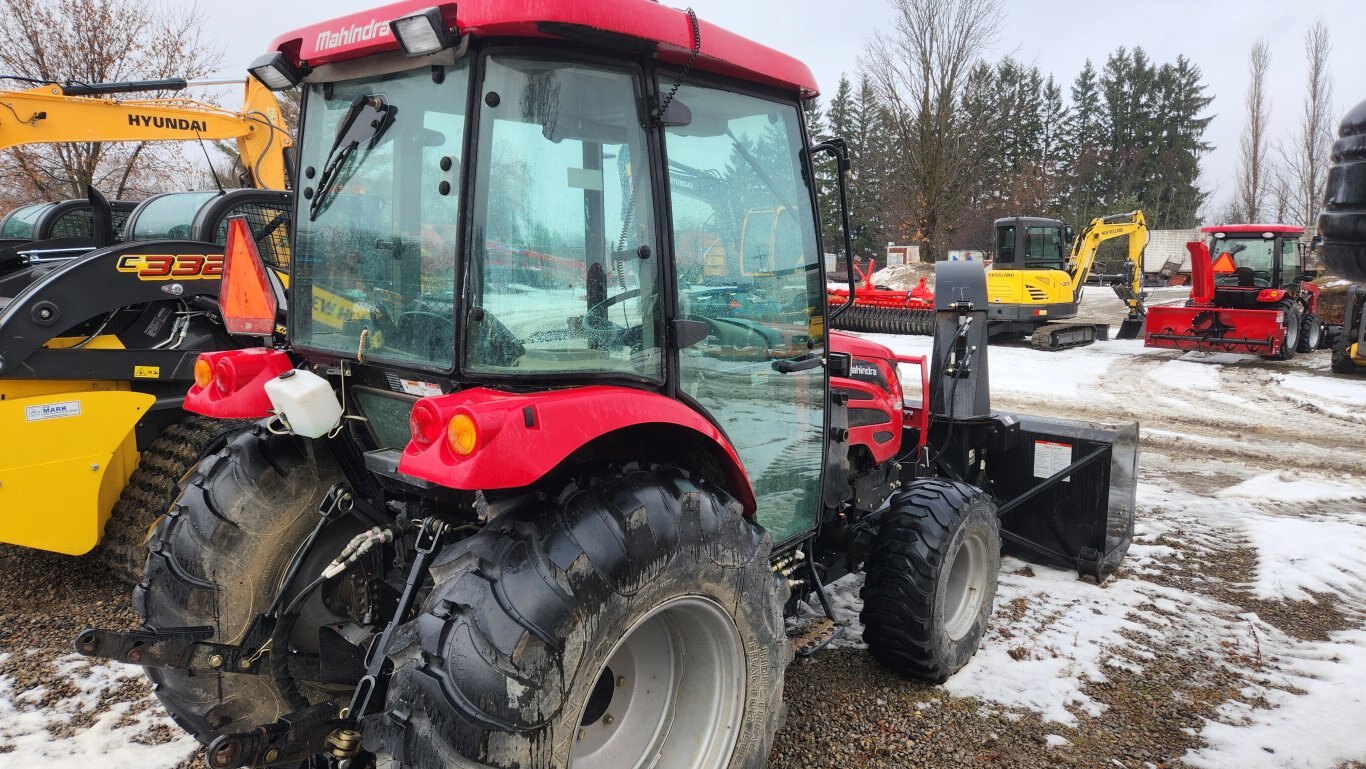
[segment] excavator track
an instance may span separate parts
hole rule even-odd
[[[934,335],[935,313],[931,310],[915,310],[888,308],[862,307],[855,305],[834,318],[832,322],[832,328],[859,332],[910,335]]]
[[[100,543],[93,554],[118,578],[134,585],[141,579],[146,556],[145,545],[150,529],[176,495],[178,483],[207,451],[213,450],[226,435],[250,424],[250,420],[216,420],[194,415],[189,415],[168,427],[141,452],[138,466],[130,477],[112,511]]]
[[[1033,348],[1046,351],[1055,351],[1088,345],[1094,343],[1098,338],[1096,325],[1090,324],[1066,324],[1060,323],[1046,325],[1039,328],[1032,335],[1030,341]]]

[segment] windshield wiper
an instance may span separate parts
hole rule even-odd
[[[380,95],[361,95],[352,102],[340,121],[335,139],[326,160],[318,183],[317,190],[310,203],[310,222],[326,209],[342,180],[342,171],[361,145],[365,143],[367,151],[372,149],[395,120],[397,110]]]

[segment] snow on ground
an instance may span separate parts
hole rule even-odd
[[[1173,653],[1234,674],[1245,683],[1239,695],[1219,705],[1198,735],[1206,745],[1185,757],[1191,766],[1281,769],[1329,769],[1366,758],[1366,452],[1366,381],[1329,374],[1326,353],[1302,355],[1292,362],[1270,363],[1253,356],[1201,354],[1149,349],[1134,339],[1045,354],[1017,345],[992,345],[989,365],[995,408],[1144,423],[1135,539],[1122,572],[1100,586],[1076,579],[1076,573],[1005,559],[992,626],[974,658],[943,686],[945,691],[1083,730],[1086,717],[1102,716],[1106,707],[1089,692],[1120,671],[1143,674],[1160,655]],[[1329,601],[1344,625],[1321,640],[1303,640],[1270,623],[1275,605],[1285,605],[1293,623],[1297,605],[1326,607]],[[833,586],[832,604],[850,631],[839,644],[861,647],[859,577],[849,577]],[[866,335],[902,354],[926,354],[930,338]],[[1254,557],[1250,570],[1223,566],[1243,551]],[[1266,620],[1248,605],[1271,611]]]
[[[15,693],[13,680],[0,676],[0,742],[11,749],[0,754],[0,769],[88,769],[93,765],[142,769],[172,769],[199,748],[197,743],[177,727],[159,707],[151,707],[150,686],[140,668],[120,664],[93,662],[75,654],[57,660],[57,679],[46,685]],[[55,695],[48,688],[59,688],[65,696]],[[130,689],[142,696],[125,697]]]

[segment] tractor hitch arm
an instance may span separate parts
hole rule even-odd
[[[269,641],[259,644],[249,643],[252,637],[269,639],[269,631],[261,635],[259,623],[248,636],[249,642],[242,645],[213,643],[208,640],[214,633],[210,626],[160,630],[118,631],[87,628],[75,640],[76,651],[81,655],[148,667],[183,669],[208,673],[222,671],[251,674],[269,673]]]
[[[335,703],[325,702],[288,714],[271,724],[260,726],[249,732],[225,734],[213,740],[205,751],[206,762],[213,769],[232,769],[236,767],[264,767],[274,765],[293,765],[303,763],[324,749],[330,735],[348,729],[352,722],[339,718]]]

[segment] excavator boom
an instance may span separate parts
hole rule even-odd
[[[68,95],[60,85],[47,85],[23,91],[0,92],[0,150],[21,145],[47,143],[236,140],[242,161],[257,188],[286,189],[286,165],[284,152],[292,143],[274,94],[251,78],[247,79],[242,109],[238,112],[183,98],[118,100],[107,98]]]
[[[1090,276],[1100,244],[1118,237],[1128,237],[1128,283],[1114,286],[1115,292],[1130,310],[1117,335],[1120,339],[1135,338],[1141,333],[1146,310],[1143,303],[1144,295],[1142,290],[1143,253],[1149,237],[1145,219],[1141,210],[1094,219],[1075,242],[1069,259],[1068,270],[1073,282],[1074,301],[1080,302],[1082,290]]]

